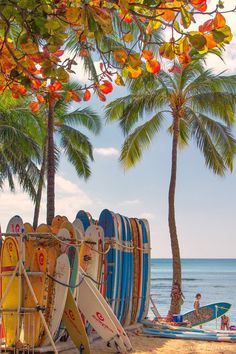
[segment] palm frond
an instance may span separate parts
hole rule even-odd
[[[75,168],[78,175],[86,179],[91,175],[91,171],[90,169],[88,160],[92,158],[91,157],[92,152],[91,151],[88,155],[87,151],[89,147],[85,148],[78,147],[78,144],[74,144],[68,136],[67,134],[62,134],[61,137],[61,145],[63,148],[64,152],[67,156],[68,159],[72,164]],[[87,144],[82,144],[85,145]]]
[[[230,125],[234,124],[235,115],[236,101],[236,93],[235,95],[228,92],[219,92],[209,91],[211,92],[206,92],[192,95],[188,98],[189,106],[195,111],[201,112],[205,114],[210,115],[209,114],[224,121],[226,124]]]
[[[205,160],[206,165],[215,173],[219,175],[223,176],[228,168],[232,170],[233,161],[236,151],[236,142],[229,128],[201,113],[195,113],[193,110],[189,109],[188,113],[188,117],[190,124],[191,136],[196,142],[198,147],[203,153]]]
[[[161,88],[160,89],[149,93],[145,92],[136,92],[121,98],[119,98],[112,102],[107,105],[105,112],[107,121],[119,120],[121,128],[124,134],[128,134],[135,124],[147,114],[152,112],[159,108],[162,109],[168,102],[165,89]]]
[[[100,118],[98,114],[88,107],[87,108],[81,109],[80,108],[73,111],[69,113],[65,113],[62,117],[63,121],[67,124],[73,124],[71,125],[76,126],[80,125],[86,128],[90,131],[95,134],[99,133],[101,129],[101,122]]]
[[[128,136],[123,144],[121,153],[120,160],[125,169],[128,169],[133,166],[142,158],[143,150],[147,148],[150,144],[152,140],[155,135],[159,131],[164,118],[163,112],[158,112],[149,120],[142,125],[135,129],[133,133]]]
[[[65,150],[67,145],[79,152],[90,158],[91,161],[93,161],[93,149],[91,144],[88,138],[83,134],[79,131],[69,126],[64,124],[60,129],[60,134],[62,146]]]

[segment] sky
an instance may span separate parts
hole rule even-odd
[[[150,148],[145,152],[141,161],[136,167],[126,172],[122,168],[119,162],[119,153],[123,140],[122,134],[117,124],[105,124],[104,115],[104,106],[94,96],[89,104],[95,110],[103,117],[103,126],[102,133],[95,137],[88,134],[93,144],[95,161],[91,166],[92,172],[90,179],[86,182],[78,178],[72,166],[62,157],[56,179],[56,214],[66,215],[73,222],[78,210],[83,209],[90,212],[96,220],[99,216],[102,210],[106,208],[129,217],[145,218],[149,220],[151,231],[151,237],[152,257],[163,258],[171,257],[170,239],[168,229],[168,191],[171,163],[171,136],[164,130],[157,136]],[[236,168],[232,174],[227,174],[224,178],[216,176],[205,167],[203,158],[193,144],[179,153],[178,166],[176,200],[176,220],[182,258],[235,258],[236,242]],[[17,214],[22,216],[24,221],[32,222],[33,212],[33,205],[28,196],[17,187],[16,193],[11,193],[6,186],[0,197],[1,212],[0,221],[3,232],[10,217]],[[236,13],[225,15],[235,37],[224,53],[224,63],[215,56],[209,56],[206,64],[217,72],[227,69],[229,73],[236,73]],[[127,93],[124,88],[116,88],[110,96],[108,102]],[[46,199],[44,194],[40,221],[45,222]],[[225,0],[225,8],[230,9],[236,7],[236,0]],[[86,80],[86,76],[79,67],[76,77],[81,81]],[[210,5],[214,6],[217,2],[212,0]]]

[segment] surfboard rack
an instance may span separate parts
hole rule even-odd
[[[13,313],[17,312],[18,316],[17,317],[16,338],[16,342],[14,347],[7,347],[3,342],[2,334],[0,337],[0,353],[14,352],[15,353],[48,352],[50,351],[56,354],[63,350],[67,350],[71,346],[66,343],[59,343],[56,345],[52,337],[50,332],[45,318],[43,312],[45,312],[45,307],[40,306],[37,298],[33,288],[31,284],[30,277],[40,275],[43,273],[41,272],[27,272],[25,267],[24,250],[24,241],[26,237],[29,239],[35,238],[35,234],[32,238],[29,234],[11,234],[2,234],[2,236],[10,236],[18,239],[19,251],[19,260],[12,273],[9,274],[9,280],[3,295],[0,301],[0,315],[7,312]],[[38,348],[32,347],[31,348],[27,345],[21,342],[21,323],[20,319],[25,316],[32,314],[32,313],[37,312],[39,315],[46,333],[50,341],[50,347],[42,347]],[[2,306],[10,290],[12,283],[15,278],[17,278],[19,286],[18,287],[18,294],[15,295],[18,296],[18,304],[19,304],[17,309],[7,308],[3,308]],[[21,291],[24,286],[28,286],[32,297],[35,304],[35,308],[25,308],[20,306],[21,300]],[[45,239],[45,234],[37,234],[37,239]],[[48,239],[50,234],[47,234],[47,239]],[[0,276],[3,276],[2,272]]]

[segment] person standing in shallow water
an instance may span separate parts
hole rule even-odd
[[[194,306],[195,313],[196,315],[199,319],[200,321],[201,317],[201,316],[199,312],[200,304],[201,297],[202,297],[200,293],[197,293],[195,297]],[[202,328],[202,325],[198,326],[201,328]]]

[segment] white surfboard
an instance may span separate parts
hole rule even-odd
[[[91,280],[87,277],[85,273],[80,266],[79,272],[80,276],[80,295],[78,299],[78,304],[79,308],[95,330],[103,339],[111,345],[122,353],[125,353],[132,350],[132,346],[127,335],[124,330],[111,308]]]
[[[24,232],[24,228],[23,221],[21,217],[17,215],[16,215],[9,220],[6,230],[6,233],[19,233]]]
[[[63,239],[61,243],[61,252],[64,253],[65,253],[70,246],[71,235],[70,234],[68,230],[63,228],[59,230],[56,236],[61,239]]]
[[[82,240],[84,239],[84,235],[85,233],[83,223],[82,224],[81,220],[77,219],[75,219],[72,224],[73,224],[74,228],[75,227],[77,238],[78,240]]]
[[[56,282],[55,281],[54,290],[55,295],[53,303],[52,302],[53,309],[51,313],[51,320],[49,324],[49,329],[52,336],[54,338],[60,324],[64,310],[68,291],[68,287],[62,285]],[[54,278],[58,281],[65,284],[69,284],[70,274],[70,265],[69,260],[67,254],[62,254],[57,258],[56,267]],[[43,344],[45,345],[49,345],[51,340],[47,337]]]

